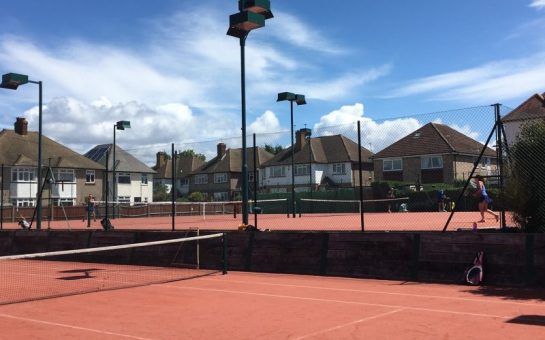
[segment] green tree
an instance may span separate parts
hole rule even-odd
[[[545,122],[541,121],[536,123],[530,123],[523,125],[519,136],[516,142],[510,149],[511,162],[509,164],[509,176],[506,181],[505,198],[508,208],[512,209],[515,222],[526,232],[545,232]]]
[[[275,155],[282,151],[284,148],[280,145],[273,146],[269,144],[265,144],[264,147],[265,150],[270,153]]]
[[[200,192],[193,192],[188,195],[188,200],[192,202],[203,202],[205,199],[204,194]]]
[[[153,187],[153,201],[157,202],[166,201],[170,200],[170,196],[167,189],[166,185],[160,183],[156,183]]]
[[[202,161],[206,161],[206,157],[204,154],[198,153],[191,149],[186,149],[188,150],[182,150],[178,152],[179,156],[182,157],[195,157],[202,160]]]

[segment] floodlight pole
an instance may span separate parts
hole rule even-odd
[[[290,100],[290,119],[291,125],[290,123],[291,131],[291,187],[292,213],[292,217],[295,218],[296,217],[295,208],[295,182],[294,178],[295,174],[294,161],[295,152],[294,147],[294,134],[293,111],[293,100]]]
[[[241,224],[248,225],[248,169],[246,149],[246,105],[245,82],[245,43],[247,36],[247,34],[240,38],[241,64],[241,95],[242,137],[242,210],[243,220]]]
[[[16,90],[21,85],[28,83],[38,84],[39,90],[39,115],[38,120],[39,124],[38,135],[38,153],[37,176],[36,212],[37,220],[36,229],[41,229],[42,211],[41,193],[42,171],[42,100],[42,81],[29,80],[27,75],[13,73],[9,73],[2,75],[2,82],[0,85],[1,88]]]
[[[248,35],[251,30],[265,26],[265,20],[273,17],[270,7],[270,0],[239,0],[239,12],[229,17],[229,28],[226,35],[238,38],[240,43],[241,57],[241,91],[242,141],[242,184],[241,188],[242,192],[242,213],[243,217],[242,222],[243,225],[248,225],[248,170],[246,148],[246,106],[245,83],[245,42]]]
[[[42,81],[33,81],[29,80],[30,83],[38,84],[39,90],[39,119],[38,117],[39,122],[38,135],[38,165],[37,169],[38,175],[37,173],[38,179],[37,177],[38,183],[38,187],[39,193],[38,191],[37,214],[37,222],[36,229],[39,230],[41,229],[42,215],[42,204],[41,197],[42,193],[40,189],[42,181],[42,105]]]
[[[117,183],[116,178],[116,150],[115,152],[116,146],[116,132],[117,124],[113,124],[113,152],[112,173],[113,177],[112,181],[113,185],[112,190],[112,219],[115,219],[115,212],[116,192],[116,187]]]

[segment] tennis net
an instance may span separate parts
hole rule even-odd
[[[214,201],[210,202],[174,202],[176,216],[200,216],[203,220],[215,216],[223,218],[227,215],[236,218],[238,214],[242,211],[242,201]],[[140,203],[131,205],[127,204],[119,204],[116,208],[116,216],[122,218],[147,217],[172,216],[172,202],[153,202],[151,203]],[[288,203],[287,199],[266,199],[264,200],[257,200],[256,204],[252,199],[248,203],[248,210],[250,213],[254,211],[253,207],[258,207],[260,212],[272,214],[281,213],[287,213],[287,209]]]
[[[363,206],[361,200],[340,200],[318,199],[311,199],[303,198],[298,201],[298,209],[300,217],[305,214],[354,214],[359,213],[363,210],[365,212],[376,212],[399,211],[407,211],[408,207],[406,203],[410,200],[406,197],[400,198],[363,200]]]
[[[6,256],[0,257],[0,305],[72,295],[176,281],[208,275],[220,272],[226,273],[226,249],[225,234],[219,233],[200,236],[94,248]]]

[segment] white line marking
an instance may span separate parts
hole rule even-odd
[[[489,314],[479,313],[461,312],[449,310],[438,309],[397,305],[370,303],[352,301],[305,297],[284,295],[263,293],[256,293],[241,291],[193,287],[169,285],[162,285],[163,287],[167,287],[179,289],[186,289],[213,292],[229,293],[245,295],[279,298],[299,300],[323,302],[327,302],[347,304],[369,306],[389,308],[402,309],[421,311],[439,313],[443,313],[470,316],[492,318],[508,319],[512,317],[508,316],[504,316]]]
[[[118,333],[93,329],[64,324],[46,321],[28,318],[15,316],[7,314],[0,313],[0,317],[14,319],[29,322],[39,323],[51,326],[56,326],[61,327],[90,332],[102,334],[106,335],[110,335],[128,338],[142,340],[153,340],[150,338],[146,338]]]
[[[424,298],[431,298],[449,300],[467,301],[480,303],[484,302],[500,304],[507,304],[538,307],[545,307],[538,302],[534,303],[525,303],[510,301],[492,300],[481,298],[474,298],[454,297],[430,295],[389,292],[369,290],[337,288],[303,285],[285,284],[281,284],[266,282],[244,281],[234,280],[224,281],[228,283],[251,284],[255,284],[271,286],[311,289],[345,292],[346,292],[377,294],[400,296],[406,296]],[[202,278],[201,281],[213,281],[217,282],[218,281],[210,278]]]
[[[303,339],[322,334],[337,330],[345,327],[357,324],[363,322],[375,319],[399,312],[405,310],[401,308],[395,310],[379,314],[364,318],[348,323],[333,327],[325,329],[305,335],[296,338],[293,340],[298,340]]]

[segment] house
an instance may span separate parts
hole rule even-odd
[[[293,161],[294,165],[294,191],[299,192],[311,190],[359,186],[359,162],[358,144],[343,135],[335,135],[310,138],[311,129],[301,129],[296,132]],[[290,147],[280,152],[263,165],[263,187],[268,192],[290,192],[292,183],[292,173],[291,169],[292,159],[292,148]],[[361,151],[362,165],[362,177],[364,186],[370,185],[373,179],[373,164],[371,160],[372,152],[362,147]]]
[[[530,123],[538,120],[545,121],[545,92],[541,94],[535,94],[529,98],[512,111],[505,116],[502,120],[508,145],[513,145],[516,141],[521,129],[522,125],[526,123]]]
[[[142,202],[153,202],[153,177],[155,171],[118,146],[115,147],[115,167],[116,185],[114,190],[112,178],[113,160],[114,159],[112,144],[102,144],[94,147],[85,154],[86,157],[105,166],[108,164],[108,183],[104,184],[108,186],[108,201],[113,200],[120,203],[130,204]]]
[[[42,195],[42,205],[55,205],[72,206],[83,204],[85,198],[90,194],[96,197],[101,197],[104,166],[89,159],[66,147],[42,135],[42,175],[45,183]],[[25,118],[16,118],[13,131],[5,129],[0,132],[0,162],[3,166],[2,176],[3,180],[2,197],[3,202],[10,203],[18,207],[33,207],[37,205],[37,195],[39,186],[37,179],[38,153],[38,132],[28,131],[28,123]]]
[[[451,183],[457,180],[467,179],[484,145],[446,125],[435,123],[429,123],[375,154],[374,158],[375,179],[379,181],[385,180],[415,183]],[[491,175],[495,173],[497,163],[496,152],[487,146],[479,165],[478,173],[485,175]]]
[[[224,201],[237,199],[241,192],[242,182],[242,148],[231,149],[227,149],[225,143],[219,143],[217,146],[217,153],[215,157],[191,173],[190,176],[189,192],[200,192],[204,194],[206,198],[216,201]],[[254,168],[258,171],[258,179],[259,181],[260,166],[274,156],[263,148],[257,147],[256,158],[257,170],[254,166],[254,161],[253,148],[247,148],[246,153],[248,169],[248,187],[249,191],[254,191]],[[258,183],[259,188],[262,183]]]
[[[205,161],[196,156],[184,155],[177,155],[175,166],[176,180],[176,188],[178,193],[182,195],[187,195],[189,192],[189,175],[198,168],[204,165]],[[156,154],[156,164],[151,168],[157,172],[153,180],[155,185],[159,184],[166,185],[167,193],[171,193],[172,183],[172,161],[169,155],[166,152],[162,151]]]

